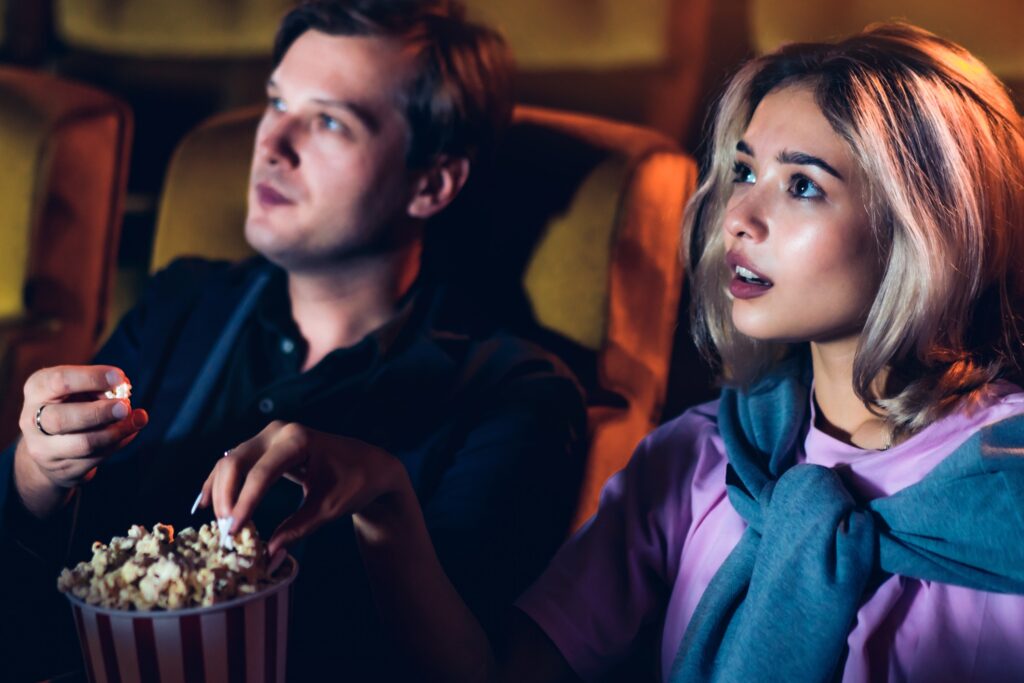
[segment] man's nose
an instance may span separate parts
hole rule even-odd
[[[757,188],[750,188],[740,197],[733,197],[728,203],[723,223],[728,234],[737,239],[745,238],[755,241],[761,241],[766,237],[768,230],[763,201],[758,195]]]
[[[298,120],[286,115],[281,115],[276,120],[266,123],[264,129],[260,133],[257,143],[259,151],[270,165],[284,164],[294,168],[299,165],[300,159],[297,149],[296,138],[300,133]]]

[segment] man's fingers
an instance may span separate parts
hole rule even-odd
[[[92,453],[107,449],[112,450],[121,442],[139,431],[148,424],[148,413],[143,409],[132,410],[131,416],[100,430],[91,431],[69,436],[68,438],[84,438],[87,449],[86,453]]]
[[[80,393],[103,393],[128,380],[118,367],[98,365],[95,366],[58,366],[39,370],[28,378],[24,389],[26,404],[50,402]]]
[[[43,404],[43,409],[38,414],[38,424],[49,435],[71,434],[95,429],[124,419],[129,416],[131,409],[128,400],[105,399],[96,401],[77,403],[57,403]]]
[[[60,486],[69,487],[75,486],[91,479],[97,467],[104,458],[102,455],[97,457],[56,459],[47,463],[43,467],[48,478]]]
[[[40,461],[74,458],[102,457],[101,452],[116,450],[119,444],[134,435],[148,423],[148,413],[142,409],[136,409],[129,417],[96,430],[67,434],[59,434],[43,437],[35,442],[37,446],[44,446],[46,454],[40,457]]]

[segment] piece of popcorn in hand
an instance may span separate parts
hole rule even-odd
[[[229,531],[234,522],[234,517],[229,517],[225,518],[218,518],[216,523],[219,531],[219,547],[226,550],[235,550],[234,540]]]
[[[113,390],[109,390],[105,392],[104,396],[109,399],[128,399],[131,395],[131,386],[128,382],[124,382],[116,386]]]

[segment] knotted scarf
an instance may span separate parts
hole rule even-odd
[[[993,592],[1024,593],[1024,416],[1015,416],[983,428],[969,438],[918,483],[864,505],[853,498],[834,469],[793,462],[808,414],[810,371],[803,359],[792,359],[747,391],[723,390],[717,418],[729,461],[727,484],[728,499],[749,526],[701,598],[676,655],[669,680],[673,683],[784,681],[791,683],[832,680],[845,661],[847,638],[867,591],[884,577],[895,574]]]

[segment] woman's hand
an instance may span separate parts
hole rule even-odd
[[[411,488],[405,468],[395,457],[379,448],[358,440],[317,431],[298,424],[274,421],[254,437],[228,452],[216,465],[204,484],[199,504],[204,507],[212,503],[217,518],[233,518],[231,533],[236,532],[251,516],[259,502],[273,484],[283,477],[303,486],[304,500],[300,508],[277,528],[268,544],[268,552],[273,556],[281,549],[310,534],[322,525],[347,514],[356,514],[360,523],[371,526],[388,519],[401,507]]]

